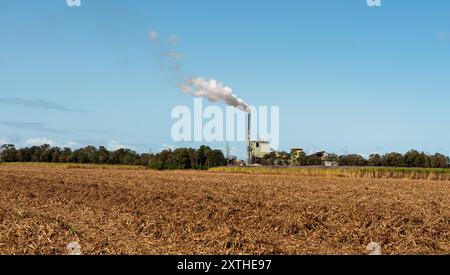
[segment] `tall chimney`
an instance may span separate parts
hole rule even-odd
[[[248,116],[248,138],[247,155],[247,164],[250,165],[252,160],[251,147],[251,114],[249,111]]]

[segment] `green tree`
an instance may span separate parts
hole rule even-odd
[[[70,162],[70,158],[72,154],[72,150],[69,148],[65,147],[61,152],[59,155],[59,160],[57,160],[61,163],[66,163]]]
[[[188,149],[180,148],[178,149],[176,149],[173,153],[173,158],[174,162],[178,169],[191,169],[192,167],[192,165],[190,155]]]
[[[14,145],[10,144],[5,144],[0,147],[0,160],[4,162],[13,162],[17,161],[17,151]]]
[[[306,165],[309,166],[316,166],[323,165],[323,159],[316,155],[309,155],[311,156],[307,156],[306,161]]]
[[[307,161],[307,156],[305,152],[303,151],[299,152],[294,155],[291,155],[291,164],[295,166],[302,166],[306,165]]]
[[[83,154],[86,158],[88,163],[97,164],[99,163],[99,154],[97,148],[93,146],[88,146],[86,147],[81,149],[83,152]]]
[[[404,165],[408,167],[425,167],[426,157],[424,153],[419,153],[419,152],[415,150],[411,150],[405,154],[404,157]]]
[[[399,153],[393,152],[394,153],[389,153],[384,155],[382,159],[383,163],[383,166],[390,167],[405,167],[403,155]]]
[[[59,162],[60,158],[60,153],[61,155],[62,151],[60,148],[56,147],[55,147],[53,148],[52,149],[51,162],[55,163]]]
[[[39,162],[51,162],[52,160],[52,156],[53,152],[52,149],[49,144],[45,144],[41,146],[39,152],[40,152],[39,157]]]
[[[74,163],[80,163],[84,164],[86,163],[90,163],[90,160],[87,151],[85,148],[81,148],[72,152],[72,153],[69,159],[69,162]]]
[[[339,157],[339,165],[342,166],[367,166],[368,162],[365,158],[360,155],[355,154],[352,154],[348,155],[344,155]]]
[[[166,169],[165,166],[164,162],[161,156],[161,154],[157,154],[153,156],[148,164],[148,168],[149,167],[153,169],[161,170]]]
[[[381,155],[377,154],[371,154],[369,157],[367,166],[372,166],[376,167],[383,166],[383,161]]]
[[[450,162],[449,158],[441,154],[437,153],[435,154],[436,155],[430,156],[430,167],[433,168],[448,168],[449,166],[449,162]]]
[[[122,164],[129,165],[133,165],[139,158],[138,154],[134,151],[129,149],[124,149],[123,153],[124,153],[122,161]]]
[[[98,150],[98,160],[100,164],[106,164],[108,161],[110,152],[103,146],[100,146]]]
[[[34,150],[32,146],[32,148],[26,147],[27,148],[22,148],[17,151],[17,161],[22,162],[30,162],[32,161],[32,157],[34,153]]]

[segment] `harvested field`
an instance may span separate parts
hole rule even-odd
[[[198,171],[157,171],[127,168],[118,170],[113,167],[40,165],[17,164],[13,165],[0,165],[0,254],[64,254],[67,243],[78,241],[84,254],[365,254],[365,246],[372,241],[382,243],[384,254],[450,254],[450,181],[438,181],[402,179],[379,179],[307,176],[295,174],[252,174]]]

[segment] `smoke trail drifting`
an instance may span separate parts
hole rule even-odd
[[[249,112],[249,105],[241,99],[236,96],[233,92],[231,88],[218,81],[214,79],[206,79],[197,77],[199,78],[193,78],[189,80],[185,83],[179,86],[184,93],[190,94],[196,97],[203,97],[207,98],[211,102],[223,102],[229,106],[233,106],[245,112]]]
[[[211,102],[222,102],[226,104],[237,108],[245,112],[250,112],[248,104],[234,94],[231,88],[214,79],[207,79],[199,77],[191,78],[187,77],[179,61],[183,59],[184,55],[174,50],[173,47],[179,43],[180,39],[178,36],[173,35],[169,37],[168,42],[172,47],[166,48],[164,49],[158,32],[152,29],[149,33],[149,40],[157,47],[160,58],[165,58],[163,61],[164,67],[170,71],[176,82],[178,82],[178,86],[184,93],[192,95],[195,97],[205,97]]]
[[[158,33],[156,31],[152,30],[149,33],[149,39],[153,42],[158,42],[160,37]]]

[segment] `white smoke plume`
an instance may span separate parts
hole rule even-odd
[[[171,45],[177,45],[180,41],[180,37],[179,37],[175,35],[171,35],[169,38],[169,40],[168,40]]]
[[[170,36],[167,41],[170,47],[164,47],[159,33],[153,29],[149,33],[149,39],[154,44],[158,51],[159,58],[164,58],[163,60],[159,60],[162,65],[161,67],[168,70],[171,74],[170,74],[184,93],[192,95],[195,97],[205,97],[211,102],[222,102],[230,106],[233,106],[245,112],[250,112],[249,105],[241,99],[236,96],[231,88],[214,79],[207,79],[199,77],[191,78],[184,72],[182,65],[180,62],[185,56],[172,48],[180,43],[181,38],[174,35]]]
[[[211,102],[223,102],[229,106],[233,106],[245,112],[249,112],[249,105],[241,99],[236,96],[231,88],[218,81],[214,79],[206,79],[197,77],[199,78],[193,78],[189,80],[185,83],[179,86],[184,93],[190,94],[196,97],[203,97],[207,98]]]
[[[171,50],[167,52],[167,55],[169,59],[182,59],[184,57],[183,54],[180,53],[172,50]]]

